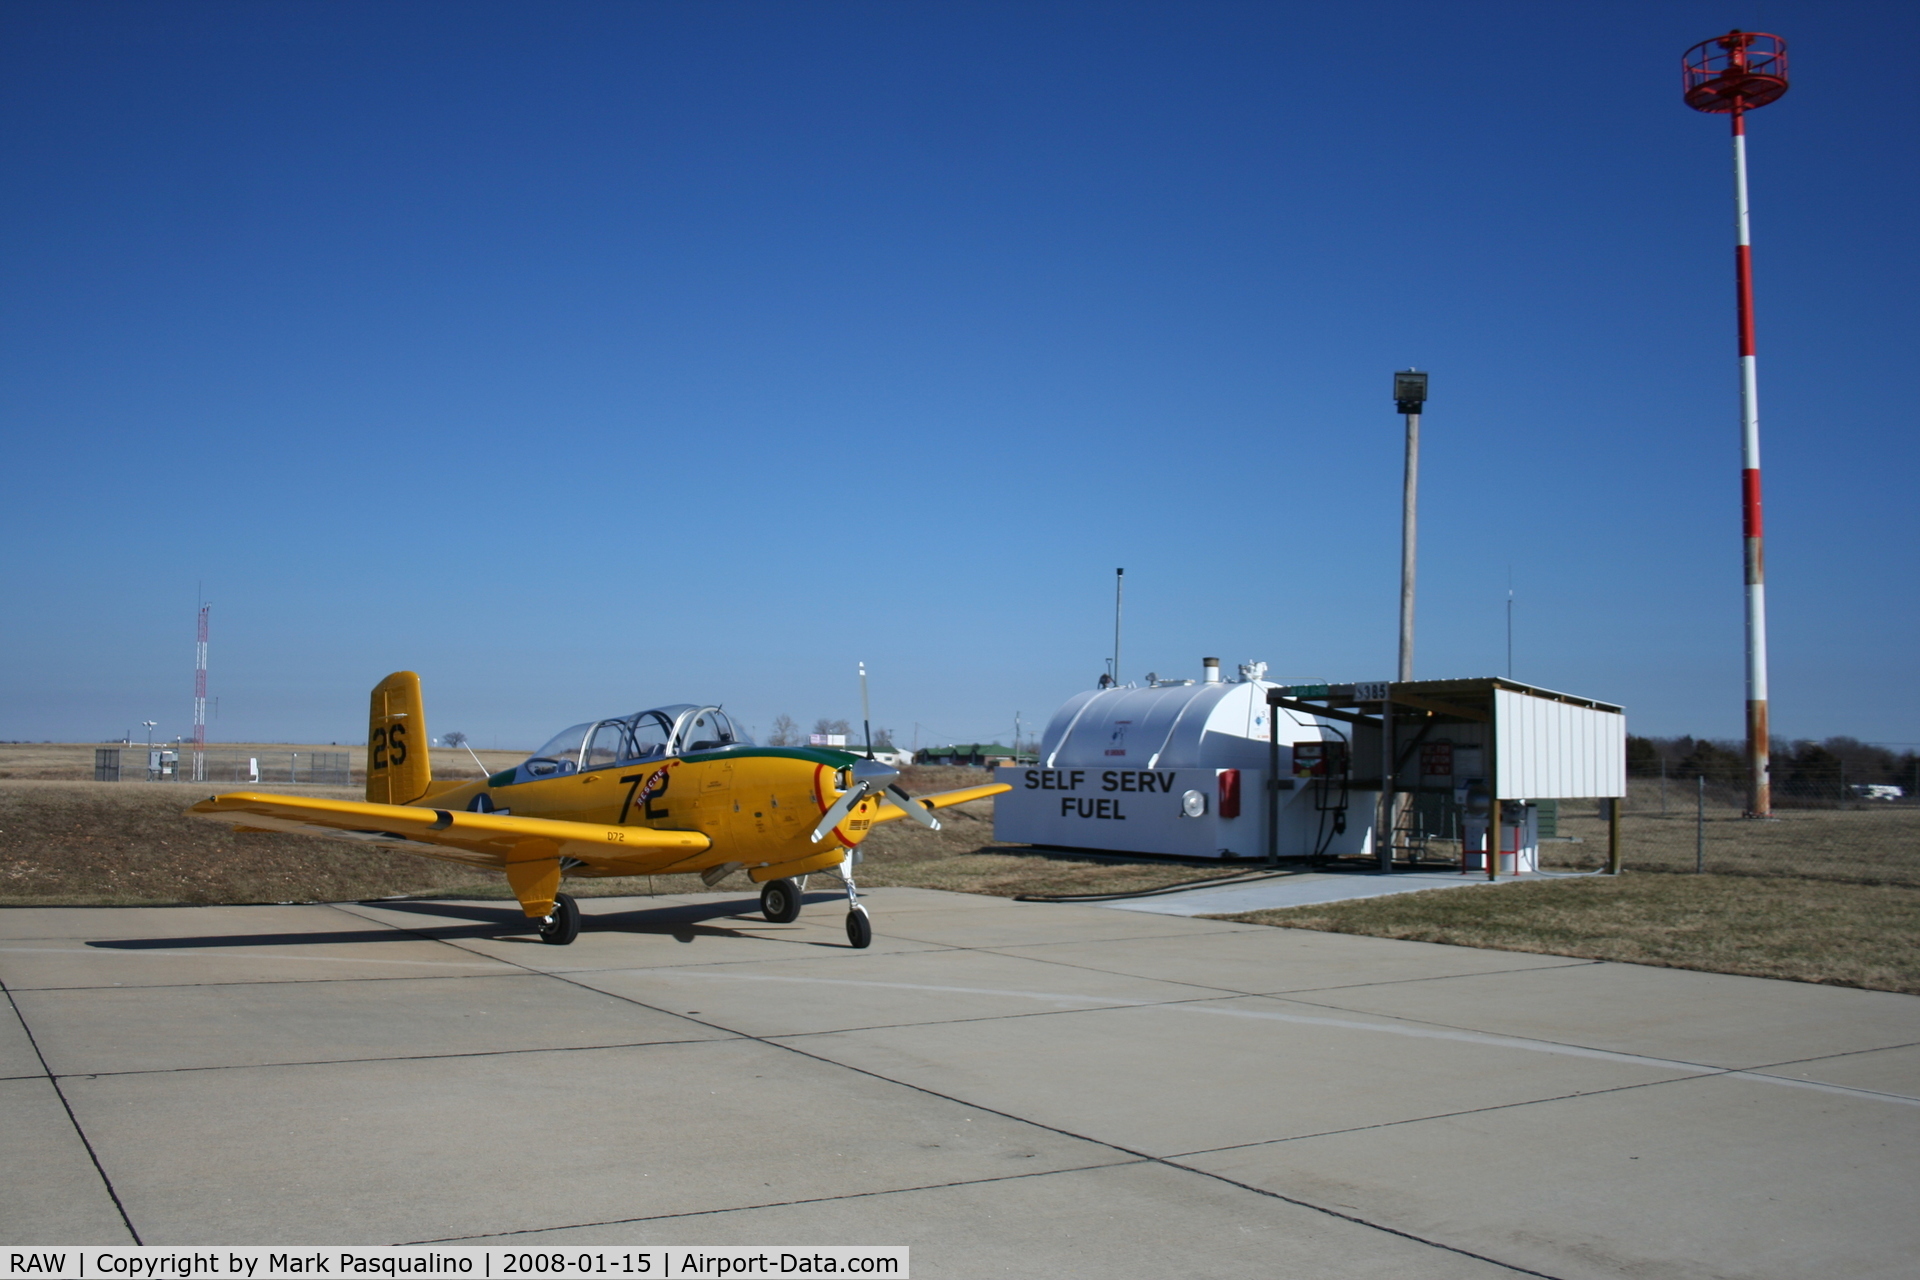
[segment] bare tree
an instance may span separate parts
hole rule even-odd
[[[832,720],[825,718],[816,719],[812,732],[818,735],[840,735],[847,738],[851,733],[849,722],[844,719]]]
[[[469,739],[465,733],[457,731],[445,733],[441,736],[441,742],[445,747],[457,749],[466,745]]]
[[[801,739],[797,723],[789,715],[782,713],[774,719],[768,742],[768,746],[783,747],[801,746]]]

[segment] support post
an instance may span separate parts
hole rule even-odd
[[[1502,828],[1502,801],[1498,798],[1497,793],[1490,798],[1489,809],[1489,825],[1487,838],[1485,859],[1487,871],[1487,879],[1491,882],[1497,878],[1497,865],[1500,851]]]
[[[1705,781],[1703,775],[1697,775],[1696,832],[1696,874],[1704,872],[1704,831]]]
[[[1277,719],[1277,708],[1269,704],[1266,708],[1269,729],[1266,812],[1266,866],[1276,869],[1278,858],[1278,838],[1277,827],[1279,808],[1279,749]]]
[[[1394,802],[1394,721],[1391,697],[1392,690],[1390,685],[1381,706],[1381,790],[1377,811],[1375,833],[1375,850],[1378,871],[1383,874],[1390,873],[1392,869],[1395,815]]]
[[[1501,809],[1498,764],[1498,720],[1497,715],[1489,724],[1485,751],[1489,797],[1489,817],[1485,859],[1488,881],[1496,879],[1500,840]]]
[[[1398,681],[1404,683],[1413,681],[1414,601],[1415,595],[1420,412],[1405,414],[1406,430],[1403,493],[1403,529],[1399,627]]]
[[[1614,797],[1609,800],[1608,845],[1608,874],[1617,876],[1621,869],[1621,843],[1620,839],[1622,798]]]

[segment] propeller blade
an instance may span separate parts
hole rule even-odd
[[[822,840],[866,794],[872,784],[864,780],[855,782],[852,788],[840,796],[826,812],[811,834],[811,841],[816,843]]]
[[[903,789],[896,785],[889,785],[887,800],[905,812],[907,816],[934,831],[942,830],[940,822],[928,808],[907,794]]]

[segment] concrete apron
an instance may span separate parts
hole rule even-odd
[[[1452,872],[1424,871],[1381,874],[1366,872],[1314,872],[1287,874],[1225,887],[1182,890],[1174,893],[1087,903],[1110,908],[1178,916],[1220,915],[1310,905],[1434,889],[1497,885],[1560,878],[1553,873],[1504,874],[1489,882],[1484,872]]]
[[[0,909],[0,1243],[330,1244],[505,1240],[516,1243],[908,1244],[915,1276],[1512,1277],[1898,1275],[1920,1254],[1920,999],[1885,993],[917,890],[873,891],[874,947],[848,949],[834,895],[814,893],[794,925],[767,924],[750,892],[591,901],[574,946],[541,946],[511,906],[489,901],[110,911]]]

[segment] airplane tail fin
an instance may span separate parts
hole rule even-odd
[[[431,782],[430,739],[426,730],[419,675],[410,671],[392,673],[372,689],[366,775],[366,801],[373,803],[406,804],[425,795]]]

